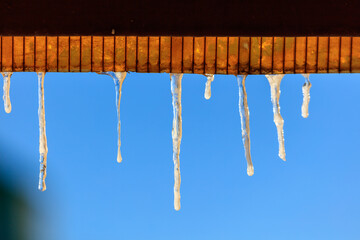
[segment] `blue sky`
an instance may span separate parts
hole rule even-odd
[[[47,192],[37,191],[39,163],[38,158],[37,77],[35,73],[15,73],[11,80],[12,113],[8,114],[0,107],[0,179],[13,189],[25,196],[32,208],[32,239],[76,240],[85,239],[271,239],[360,239],[360,194],[357,186],[360,181],[360,139],[360,113],[357,109],[360,85],[359,74],[319,74],[309,76],[312,82],[309,119],[301,118],[302,88],[305,79],[300,75],[286,75],[282,81],[280,102],[284,125],[287,162],[283,162],[278,156],[277,136],[273,118],[269,84],[264,76],[248,76],[246,83],[250,112],[251,150],[255,171],[254,176],[248,178],[242,142],[238,106],[238,89],[235,76],[216,75],[212,87],[211,100],[204,100],[205,76],[185,74],[182,81],[183,133],[180,156],[181,168],[181,210],[177,213],[173,208],[173,172],[171,132],[172,124],[172,110],[169,74],[128,74],[123,85],[121,105],[122,163],[117,164],[117,125],[114,83],[109,76],[92,73],[48,73],[45,77],[45,100],[48,146],[48,163]]]

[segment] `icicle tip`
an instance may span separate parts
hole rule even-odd
[[[252,166],[248,166],[247,169],[247,175],[249,176],[253,176],[254,174],[254,167]]]
[[[120,163],[122,162],[122,157],[119,151],[117,157],[117,162]]]

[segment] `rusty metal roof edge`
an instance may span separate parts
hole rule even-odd
[[[0,67],[2,72],[37,72],[41,71],[52,72],[88,72],[125,71],[149,73],[154,72],[212,74],[227,74],[231,75],[246,74],[280,74],[303,73],[355,73],[360,72],[360,37],[328,36],[302,36],[298,37],[268,36],[255,37],[243,36],[228,37],[214,36],[195,37],[189,36],[0,36]]]

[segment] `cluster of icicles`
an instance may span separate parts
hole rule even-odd
[[[183,74],[170,74],[173,111],[173,125],[172,129],[173,149],[174,177],[174,206],[175,210],[180,210],[180,185],[181,181],[180,170],[180,147],[182,135],[182,130],[181,83]],[[46,135],[45,111],[44,98],[44,82],[45,72],[38,72],[38,90],[39,106],[38,110],[39,120],[39,147],[40,159],[39,190],[46,191],[45,177],[46,179],[47,157],[48,149]],[[247,173],[250,177],[255,173],[251,158],[250,149],[250,139],[249,110],[247,100],[247,95],[245,85],[246,75],[238,75],[237,80],[239,88],[239,109],[241,124],[242,136],[245,152],[245,156],[247,163]],[[280,93],[280,83],[285,75],[266,75],[270,85],[271,91],[271,101],[273,106],[274,120],[277,129],[279,148],[279,157],[285,161],[284,133],[283,129],[284,121],[280,113],[280,107],[279,103]],[[118,122],[117,126],[118,134],[118,145],[117,162],[121,163],[122,159],[120,149],[121,142],[120,137],[120,105],[122,86],[126,76],[126,72],[107,72],[105,73],[114,79],[116,94],[116,103]],[[310,98],[310,92],[311,84],[309,80],[309,74],[302,74],[305,78],[305,82],[302,88],[303,98],[303,103],[301,109],[302,117],[307,118],[309,114],[308,109]],[[10,85],[11,71],[2,73],[4,81],[3,90],[3,95],[4,105],[6,113],[11,113],[10,90]],[[206,74],[207,78],[204,95],[205,99],[211,99],[211,84],[214,80],[214,75],[210,74]]]

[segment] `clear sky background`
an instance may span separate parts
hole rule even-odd
[[[238,106],[238,89],[235,76],[216,75],[212,87],[211,100],[204,100],[205,76],[185,74],[182,81],[183,133],[180,158],[181,165],[181,201],[182,209],[178,212],[173,209],[173,172],[171,131],[172,127],[172,110],[169,74],[128,74],[123,85],[121,104],[122,164],[117,164],[117,124],[114,83],[109,76],[87,73],[70,74],[48,73],[45,77],[45,101],[48,144],[48,163],[47,192],[37,191],[39,166],[38,139],[38,116],[37,77],[35,73],[14,73],[11,83],[12,113],[6,114],[1,104],[0,113],[0,180],[26,198],[31,208],[31,239],[74,240],[111,239],[197,239],[356,239],[360,239],[360,195],[358,186],[360,182],[360,121],[359,100],[360,83],[358,74],[342,74],[310,75],[312,86],[308,120],[301,117],[302,94],[301,89],[304,79],[301,75],[286,75],[281,84],[281,113],[285,121],[284,128],[287,163],[278,158],[278,145],[270,98],[270,88],[265,76],[248,76],[246,83],[250,111],[251,149],[255,172],[253,177],[247,177]]]

